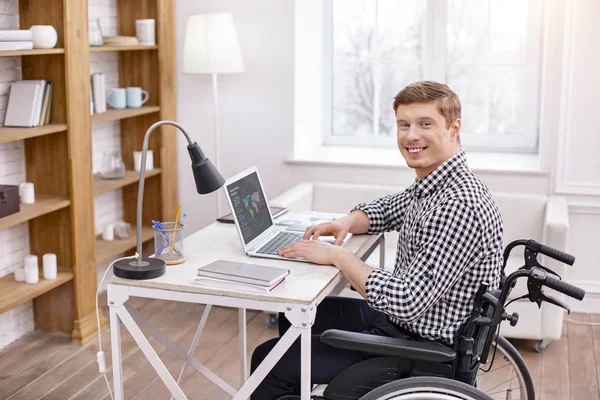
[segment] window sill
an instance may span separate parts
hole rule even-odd
[[[405,161],[397,149],[381,148],[369,148],[337,146],[320,146],[307,151],[284,159],[285,164],[300,165],[313,165],[361,167],[370,167],[400,169],[409,169]],[[536,154],[502,153],[465,151],[469,168],[476,172],[513,173],[536,175],[545,175],[548,173],[540,167],[540,156]]]

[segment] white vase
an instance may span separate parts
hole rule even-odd
[[[32,33],[33,48],[38,49],[48,49],[52,48],[56,45],[57,41],[57,33],[54,27],[50,25],[32,25],[29,29]]]

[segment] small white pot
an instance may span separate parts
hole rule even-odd
[[[52,48],[56,45],[57,41],[57,33],[54,27],[50,25],[32,25],[29,29],[32,33],[33,48],[38,49],[48,49]]]

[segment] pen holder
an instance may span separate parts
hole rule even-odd
[[[171,265],[183,263],[185,259],[183,251],[183,233],[184,227],[181,223],[177,229],[174,228],[174,222],[163,222],[161,228],[154,227],[154,257],[161,259],[168,265]]]

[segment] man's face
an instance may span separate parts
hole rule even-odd
[[[459,150],[458,139],[460,128],[460,118],[455,121],[447,128],[445,118],[439,113],[435,102],[415,103],[398,106],[396,113],[397,121],[397,141],[399,149],[408,166],[415,169],[418,178],[422,179],[455,154]]]

